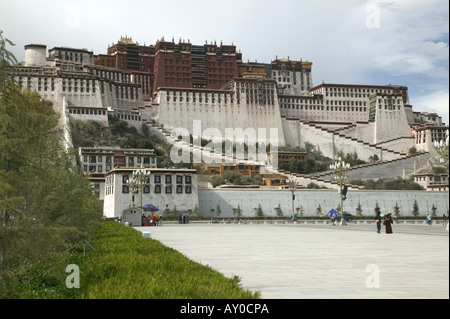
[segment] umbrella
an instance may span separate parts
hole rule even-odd
[[[148,205],[144,205],[142,208],[145,210],[143,211],[147,211],[156,212],[160,210],[155,206],[151,204],[146,204]]]
[[[327,214],[328,216],[333,217],[333,216],[338,217],[340,216],[339,212],[337,212],[334,208],[330,210]]]

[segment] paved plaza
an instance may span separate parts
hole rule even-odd
[[[175,249],[194,261],[207,265],[229,277],[236,276],[240,277],[243,288],[261,292],[261,297],[267,299],[346,299],[353,298],[364,299],[381,298],[394,299],[429,298],[434,299],[449,298],[449,233],[442,225],[400,224],[393,224],[394,234],[376,233],[375,224],[352,224],[345,226],[310,224],[192,224],[183,225],[175,224],[166,224],[161,227],[138,227],[137,230],[151,232],[151,238],[159,241],[167,246]]]

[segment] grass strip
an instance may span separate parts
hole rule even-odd
[[[143,238],[140,232],[115,222],[105,222],[96,233],[91,242],[96,250],[89,252],[85,262],[81,283],[82,289],[80,297],[90,299],[257,299],[261,296],[259,292],[254,293],[241,288],[237,277],[229,278],[207,266],[195,262],[173,249],[167,247],[155,240]]]

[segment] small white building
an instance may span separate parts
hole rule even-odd
[[[195,169],[167,169],[149,168],[145,169],[149,174],[146,185],[142,188],[142,194],[137,193],[132,195],[129,183],[132,173],[139,168],[130,168],[115,168],[106,174],[103,215],[107,218],[122,218],[125,210],[134,206],[140,206],[140,199],[142,195],[142,205],[151,204],[159,208],[158,214],[164,215],[171,211],[175,208],[179,213],[192,213],[194,209],[198,204],[198,200],[197,173]]]
[[[425,188],[427,191],[440,192],[448,192],[449,188],[449,182],[447,174],[441,174],[425,173],[423,174],[415,174],[414,177],[414,181],[418,184]]]
[[[133,167],[156,168],[157,166],[156,155],[153,149],[123,149],[119,147],[80,147],[78,150],[79,159],[82,170],[86,173],[89,174],[97,173],[104,174],[114,168],[121,167]]]

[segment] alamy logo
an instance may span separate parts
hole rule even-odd
[[[264,128],[253,129],[255,128],[225,128],[224,134],[217,128],[210,128],[202,129],[200,120],[193,120],[192,136],[187,128],[176,128],[172,130],[171,136],[181,140],[173,146],[170,153],[170,157],[173,163],[188,163],[199,164],[203,163],[210,164],[230,164],[247,160],[252,161],[266,162],[268,149],[273,153],[278,152],[278,128],[272,128],[268,129]],[[270,164],[276,169],[278,165],[276,155]],[[205,139],[209,143],[200,151],[202,144]],[[198,150],[191,152],[189,145],[191,144]]]
[[[372,29],[378,29],[381,27],[380,12],[380,8],[377,4],[371,3],[366,5],[366,13],[368,14],[366,17],[365,23],[367,28]]]
[[[75,288],[80,288],[80,270],[78,266],[79,265],[71,264],[66,267],[66,273],[70,273],[66,278],[66,287],[70,289]]]
[[[369,274],[366,279],[366,287],[369,289],[376,289],[380,288],[380,269],[378,265],[371,264],[366,267],[366,273],[370,273]]]
[[[79,29],[80,27],[80,8],[74,5],[71,5],[66,7],[66,13],[68,14],[65,21],[65,24],[68,29]]]

